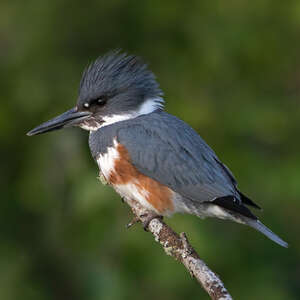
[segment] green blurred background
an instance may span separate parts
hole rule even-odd
[[[34,0],[20,1],[2,0],[0,6],[0,99],[1,179],[0,224],[0,300],[97,299],[208,299],[208,297],[180,264],[164,254],[160,246],[139,225],[127,231],[125,226],[132,214],[112,189],[101,185],[97,179],[97,167],[90,155],[87,142],[88,133],[78,129],[69,129],[31,138],[24,134],[40,123],[72,107],[76,101],[79,82],[84,67],[98,56],[118,47],[143,57],[157,76],[165,95],[167,110],[183,119],[196,129],[234,173],[242,190],[265,209],[262,213],[257,212],[264,223],[290,243],[290,249],[283,249],[253,230],[244,226],[212,219],[203,221],[193,216],[177,215],[167,221],[177,232],[185,231],[202,258],[220,275],[235,299],[300,299],[300,239],[299,235],[300,183],[299,99],[300,93],[300,1],[258,0],[250,1],[94,1],[54,0],[42,1]]]

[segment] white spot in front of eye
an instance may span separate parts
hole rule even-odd
[[[90,108],[88,107],[90,106],[88,102],[86,102],[82,105],[86,108]]]

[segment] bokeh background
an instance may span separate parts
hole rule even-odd
[[[177,232],[185,231],[201,256],[221,277],[235,299],[268,299],[277,300],[300,299],[300,238],[299,234],[300,186],[299,98],[300,94],[300,2],[296,0],[285,2],[277,0],[231,1],[182,1],[178,0],[158,1],[115,1],[33,0],[22,1],[0,0],[0,133],[1,149],[0,254],[0,300],[18,299],[43,300],[58,299],[114,300],[123,299],[208,299],[208,297],[180,264],[164,254],[160,246],[139,225],[127,231],[124,225],[132,218],[129,209],[109,187],[102,186],[96,178],[97,168],[89,153],[87,140],[88,133],[78,129],[69,129],[29,138],[24,134],[38,124],[72,107],[75,103],[82,71],[89,62],[111,49],[121,48],[128,52],[142,56],[157,76],[165,95],[167,110],[183,119],[196,129],[234,173],[242,190],[265,209],[257,213],[264,222],[291,244],[289,249],[283,249],[253,230],[244,226],[217,220],[201,220],[192,216],[178,215],[167,221]]]

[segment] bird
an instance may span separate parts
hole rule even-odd
[[[27,133],[28,137],[68,127],[79,127],[89,132],[89,147],[92,155],[99,168],[99,175],[124,199],[133,199],[149,212],[150,217],[148,221],[155,217],[169,217],[176,213],[183,213],[195,215],[201,218],[210,217],[233,221],[250,226],[263,234],[271,240],[284,247],[288,247],[287,243],[262,223],[249,208],[261,208],[240,191],[235,178],[233,174],[195,130],[182,120],[164,111],[164,103],[163,93],[153,73],[139,56],[128,54],[119,50],[114,50],[98,58],[86,67],[81,78],[76,106],[62,114],[36,127]]]

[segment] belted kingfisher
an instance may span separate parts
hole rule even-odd
[[[76,106],[57,117],[44,123],[27,133],[30,136],[72,126],[77,126],[89,131],[89,146],[93,157],[97,163],[101,174],[110,185],[119,193],[121,197],[135,200],[157,216],[169,216],[176,212],[193,214],[202,217],[214,217],[230,220],[251,226],[281,246],[285,247],[289,245],[260,222],[248,207],[261,208],[247,197],[238,189],[236,179],[230,170],[219,159],[215,153],[191,127],[176,117],[164,111],[164,105],[163,94],[153,74],[139,57],[114,51],[99,58],[85,69],[80,83],[78,100]]]

